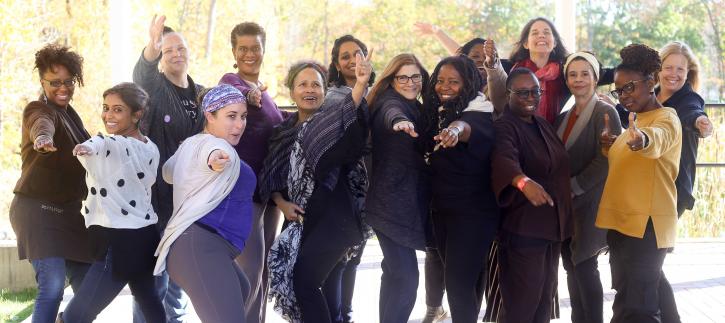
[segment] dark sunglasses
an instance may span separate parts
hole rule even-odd
[[[406,84],[411,80],[415,83],[420,83],[422,80],[422,75],[420,74],[415,74],[410,76],[404,75],[395,75],[394,77],[396,81],[400,84]]]
[[[41,80],[47,82],[50,86],[55,88],[59,88],[63,85],[64,85],[69,88],[70,88],[74,87],[76,83],[76,79],[75,78],[71,78],[63,81],[59,80],[54,80],[52,81],[44,79]]]
[[[526,99],[530,96],[532,96],[535,98],[540,98],[544,92],[545,91],[539,88],[534,89],[518,90],[513,90],[509,89],[510,93],[514,94],[521,99]]]
[[[610,92],[612,96],[616,99],[619,99],[622,95],[623,94],[629,94],[633,93],[636,87],[636,83],[644,81],[646,81],[649,79],[643,79],[639,80],[634,80],[627,83],[621,88],[616,88]]]

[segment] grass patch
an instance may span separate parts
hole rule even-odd
[[[0,289],[0,322],[17,323],[21,322],[32,314],[34,300],[37,294],[37,288],[29,288],[16,292],[11,292],[4,289]]]

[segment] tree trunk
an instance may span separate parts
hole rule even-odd
[[[206,37],[205,58],[208,61],[211,57],[212,48],[213,32],[214,34],[215,16],[216,0],[211,0],[208,17],[207,33]]]
[[[713,41],[715,46],[717,57],[716,64],[717,64],[719,80],[725,81],[725,66],[724,57],[725,49],[723,49],[722,40],[722,36],[720,33],[721,30],[719,26],[718,20],[714,17],[711,9],[709,5],[711,1],[705,0],[701,0],[701,1],[707,12],[710,23],[713,30]],[[718,90],[719,90],[719,99],[722,100],[725,98],[725,82],[720,82]]]

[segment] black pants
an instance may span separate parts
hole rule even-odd
[[[328,304],[322,288],[329,275],[342,258],[349,248],[347,246],[338,248],[334,248],[330,245],[324,246],[318,244],[319,239],[312,239],[302,242],[294,269],[294,289],[302,314],[303,322],[310,323],[328,323],[333,322],[333,318],[331,318]],[[314,231],[309,234],[324,234],[324,232]],[[334,240],[329,242],[334,245]]]
[[[496,218],[484,213],[472,215],[468,214],[463,215],[437,210],[433,213],[435,237],[444,266],[445,285],[448,295],[448,301],[453,322],[476,322],[484,296],[486,277],[486,262],[490,246],[494,238],[496,227]]]
[[[558,276],[558,261],[560,256],[561,242],[522,236],[506,232],[501,232],[499,242],[500,289],[502,300],[502,322],[512,323],[550,322]]]
[[[613,230],[608,231],[607,240],[610,247],[610,263],[613,288],[617,291],[613,306],[613,323],[626,322],[644,323],[649,322],[661,323],[659,290],[663,275],[662,266],[667,252],[666,248],[658,249],[652,221],[649,219],[643,238],[630,237]]]
[[[430,307],[438,307],[442,306],[442,301],[444,296],[445,288],[443,262],[437,248],[427,248],[426,250],[424,270],[425,280],[426,305]]]
[[[567,273],[567,284],[571,301],[572,311],[571,318],[573,323],[599,323],[603,322],[603,289],[598,268],[598,254],[575,265],[572,260],[572,253],[570,248],[571,242],[571,238],[562,243],[561,254],[562,262],[563,266]]]

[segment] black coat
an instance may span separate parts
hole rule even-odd
[[[421,105],[418,101],[405,99],[392,89],[387,89],[376,102],[371,118],[372,152],[372,175],[366,203],[367,222],[377,231],[381,232],[403,246],[420,250],[425,247],[426,238],[425,227],[428,218],[429,192],[429,180],[423,152],[417,138],[413,138],[406,133],[393,131],[393,124],[406,120],[414,123],[416,130],[421,131],[420,117]]]

